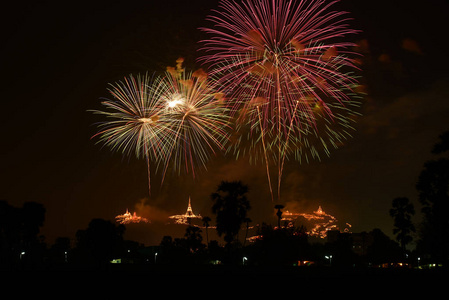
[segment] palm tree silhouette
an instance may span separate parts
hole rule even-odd
[[[247,217],[247,211],[251,208],[246,196],[249,188],[240,181],[234,181],[230,182],[226,181],[222,181],[218,187],[216,192],[211,194],[211,199],[215,202],[212,207],[212,211],[216,216],[216,226],[217,232],[220,236],[224,235],[224,240],[228,246],[234,241],[243,223]]]
[[[209,222],[211,221],[210,217],[206,216],[205,215],[202,219],[203,225],[206,229],[206,243],[207,247],[209,245],[208,236],[208,228],[210,224]]]
[[[274,208],[277,209],[276,216],[277,214],[278,220],[278,228],[282,227],[280,225],[281,218],[282,216],[282,212],[281,209],[285,208],[284,207],[284,205],[278,204],[277,206],[276,204]]]
[[[409,199],[405,197],[397,197],[392,202],[392,207],[390,210],[390,215],[394,220],[394,227],[393,233],[397,235],[396,239],[401,245],[402,250],[405,254],[407,244],[412,241],[411,232],[415,232],[415,228],[411,221],[411,218],[415,213],[414,207],[412,203],[410,203]]]

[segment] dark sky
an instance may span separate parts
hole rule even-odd
[[[195,69],[198,43],[203,34],[196,28],[203,25],[209,10],[216,7],[218,1],[204,0],[179,1],[167,0],[158,3],[151,1],[99,1],[71,6],[51,1],[21,1],[2,8],[1,27],[2,116],[1,127],[1,181],[0,198],[19,208],[26,201],[35,201],[43,204],[47,210],[45,224],[42,231],[50,243],[58,236],[73,236],[78,229],[85,229],[92,218],[111,219],[128,209],[154,220],[152,225],[135,229],[145,236],[144,243],[159,243],[165,227],[155,225],[167,216],[184,212],[190,196],[195,214],[210,215],[211,201],[209,197],[221,180],[241,180],[251,188],[248,195],[252,206],[249,217],[255,222],[274,222],[274,212],[268,188],[264,167],[220,157],[210,162],[208,171],[200,174],[197,178],[169,176],[161,188],[158,176],[152,178],[152,197],[148,200],[145,161],[113,153],[90,139],[96,132],[97,117],[87,111],[100,108],[101,97],[107,97],[108,83],[116,81],[131,73],[162,71],[179,57],[185,57],[187,66]],[[369,231],[378,227],[388,234],[392,233],[392,221],[388,211],[394,197],[407,196],[420,210],[414,185],[425,161],[433,158],[430,152],[439,135],[449,129],[449,88],[447,38],[447,1],[431,0],[424,2],[343,0],[339,5],[352,14],[352,27],[364,31],[353,38],[363,54],[363,83],[368,93],[364,102],[353,139],[320,161],[301,165],[294,163],[284,172],[282,196],[287,209],[310,213],[320,206],[339,220],[350,223],[354,232]]]

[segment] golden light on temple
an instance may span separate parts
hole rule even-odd
[[[196,215],[194,214],[191,205],[191,200],[189,196],[189,200],[187,210],[185,214],[169,216],[169,218],[175,220],[175,223],[178,224],[190,225],[192,219],[200,219],[202,218],[200,214]]]
[[[117,222],[121,224],[139,223],[143,222],[145,223],[149,223],[149,221],[145,218],[138,216],[137,215],[135,211],[132,215],[127,209],[126,212],[126,213],[115,217]]]
[[[289,227],[290,226],[295,223],[307,223],[306,227],[308,235],[320,238],[326,238],[328,231],[333,230],[339,230],[343,232],[349,232],[351,225],[346,222],[344,228],[340,228],[338,224],[338,220],[333,216],[327,213],[319,206],[317,210],[310,213],[301,213],[291,212],[287,210],[283,212],[281,220],[287,222]]]

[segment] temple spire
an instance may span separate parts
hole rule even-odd
[[[187,210],[185,214],[181,215],[175,215],[168,217],[171,219],[175,219],[177,224],[191,224],[191,219],[194,218],[201,218],[201,216],[199,215],[195,215],[193,212],[191,205],[191,200],[189,195],[189,200]]]
[[[191,200],[189,195],[189,201],[187,210],[186,215],[188,216],[192,216],[193,214],[193,212],[191,206]]]

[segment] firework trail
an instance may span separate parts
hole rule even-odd
[[[336,1],[329,3],[323,0],[309,1],[271,0],[245,0],[240,4],[227,0],[221,0],[219,8],[208,19],[214,24],[209,28],[201,28],[211,37],[202,41],[204,54],[200,59],[203,63],[211,65],[211,75],[217,78],[223,86],[227,86],[231,94],[230,110],[232,115],[237,121],[237,129],[242,135],[234,149],[238,152],[243,151],[242,143],[244,134],[249,142],[246,150],[254,159],[262,153],[267,167],[267,176],[269,161],[275,161],[278,166],[278,197],[281,176],[285,159],[291,154],[299,160],[309,152],[313,158],[319,155],[310,140],[317,139],[327,152],[329,145],[337,145],[348,134],[353,114],[350,110],[354,107],[353,89],[358,83],[354,72],[357,68],[350,49],[356,45],[342,40],[346,35],[356,33],[346,23],[345,12],[331,11],[331,7]],[[337,130],[332,127],[336,124],[343,130]],[[320,127],[324,127],[325,134],[319,132]]]
[[[99,141],[110,147],[112,151],[120,151],[125,155],[133,154],[138,158],[145,157],[147,163],[149,193],[151,196],[151,173],[150,166],[153,161],[156,165],[156,170],[163,169],[162,183],[167,170],[170,166],[179,172],[183,163],[194,175],[194,170],[198,165],[205,167],[211,153],[215,153],[216,149],[223,150],[228,137],[228,114],[224,106],[220,105],[221,93],[215,91],[216,85],[207,78],[207,74],[200,70],[194,72],[187,75],[182,67],[182,59],[179,59],[177,68],[169,67],[163,76],[151,77],[147,75],[135,77],[131,75],[123,81],[111,85],[109,91],[114,99],[101,102],[107,108],[103,111],[95,110],[94,113],[106,116],[106,121],[99,124],[100,131],[94,137],[100,136]]]
[[[146,75],[139,75],[135,77],[131,75],[123,80],[111,85],[109,90],[114,99],[102,101],[105,111],[93,110],[94,113],[106,116],[106,121],[99,124],[100,131],[93,138],[99,136],[102,143],[111,148],[112,151],[120,151],[125,155],[129,155],[133,154],[138,158],[145,157],[147,163],[149,192],[151,194],[151,179],[150,161],[162,162],[166,156],[165,145],[170,142],[170,137],[167,133],[166,129],[168,125],[166,119],[161,111],[161,104],[157,96],[151,86],[156,81],[153,76]]]

